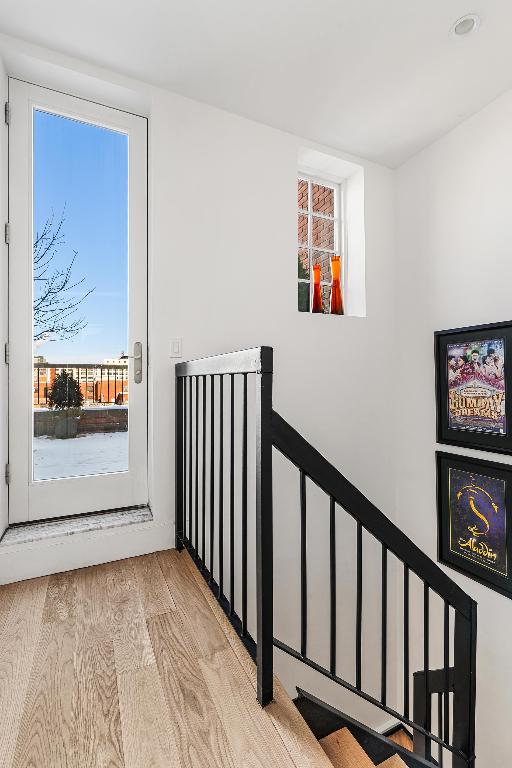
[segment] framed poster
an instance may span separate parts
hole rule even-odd
[[[437,452],[438,526],[438,556],[440,561],[507,596],[512,598],[511,518],[512,512],[512,465],[481,460],[448,453]]]
[[[437,421],[437,440],[441,443],[456,445],[502,453],[512,453],[512,322],[436,332],[435,337]]]

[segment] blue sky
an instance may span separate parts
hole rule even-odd
[[[57,222],[64,210],[64,243],[59,247],[54,263],[56,267],[66,268],[73,257],[73,250],[78,252],[73,271],[74,282],[85,277],[76,297],[92,287],[96,290],[78,307],[77,314],[85,318],[88,324],[78,335],[69,340],[50,340],[34,349],[35,354],[43,355],[51,362],[95,362],[127,352],[128,311],[127,300],[128,272],[128,136],[114,131],[39,111],[34,111],[34,232],[41,231],[46,219],[53,213]]]

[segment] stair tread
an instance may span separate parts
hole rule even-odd
[[[407,768],[407,767],[403,760],[396,754],[380,764],[378,768]]]
[[[345,727],[321,739],[320,743],[326,754],[335,768],[374,768],[374,765],[363,749],[348,729]]]
[[[409,734],[404,730],[399,730],[394,733],[390,736],[388,738],[395,743],[401,746],[410,751],[414,750],[413,749],[413,743],[411,738]]]

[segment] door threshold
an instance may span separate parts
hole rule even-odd
[[[137,507],[113,510],[57,519],[16,524],[7,528],[0,542],[0,547],[42,541],[53,538],[109,529],[153,521],[151,509],[146,505]]]

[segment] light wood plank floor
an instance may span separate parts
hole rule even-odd
[[[263,711],[255,700],[255,667],[187,554],[174,550],[0,587],[0,768],[240,768],[333,768],[277,679],[274,702]]]

